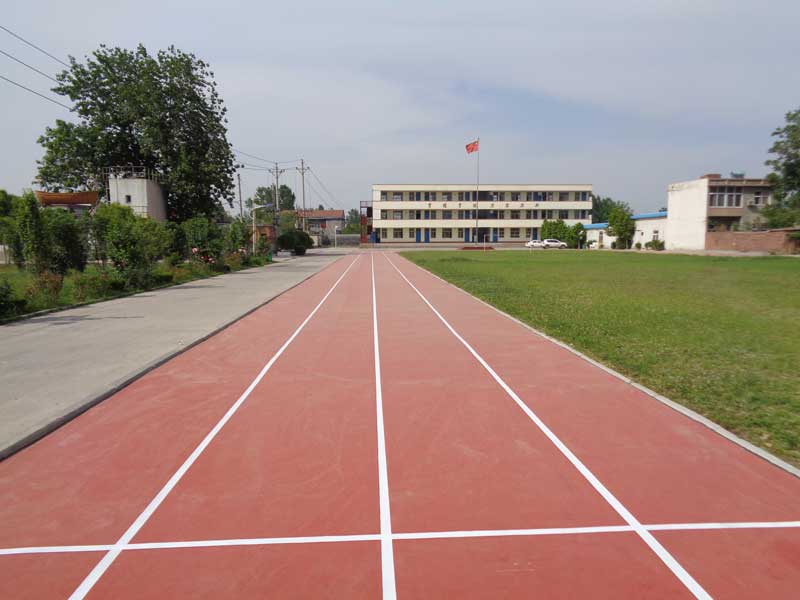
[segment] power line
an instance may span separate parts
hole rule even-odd
[[[0,74],[0,78],[14,85],[38,96],[48,101],[58,105],[71,111],[75,110],[69,106],[42,94],[25,86],[14,81]]]
[[[2,29],[11,35],[30,46],[39,51],[68,68],[71,66],[62,60],[53,55],[15,33],[4,26],[0,24],[0,29]]]
[[[47,78],[56,83],[59,83],[58,80],[44,72],[28,64],[8,53],[0,49],[0,53],[33,71]]]
[[[312,175],[315,178],[322,188],[328,195],[333,203],[340,208],[344,210],[344,208],[338,201],[317,175],[314,170],[309,167],[309,171]]]
[[[233,151],[244,156],[267,163],[273,165],[277,164],[282,165],[288,164],[297,163],[301,161],[301,159],[297,159],[285,161],[277,161],[265,159],[261,157],[251,154],[242,151],[232,146]]]

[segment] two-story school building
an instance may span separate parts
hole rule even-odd
[[[531,239],[539,239],[539,231],[545,220],[562,220],[568,225],[591,223],[592,195],[592,184],[481,184],[478,190],[477,185],[421,184],[373,184],[372,213],[372,228],[376,242],[413,244],[418,243],[524,242]]]

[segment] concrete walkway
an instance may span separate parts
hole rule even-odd
[[[337,260],[344,253],[324,250],[264,267],[251,269],[123,298],[52,313],[0,326],[0,460],[41,437],[155,366],[234,321]]]

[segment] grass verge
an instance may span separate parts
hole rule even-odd
[[[36,284],[37,278],[32,272],[7,265],[0,266],[0,287],[6,282],[10,288],[9,298],[0,298],[0,323],[19,318],[32,313],[84,304],[111,299],[157,288],[161,288],[215,276],[227,272],[265,265],[268,259],[262,257],[254,257],[246,264],[239,263],[228,265],[225,271],[215,270],[204,264],[197,261],[190,261],[176,265],[161,262],[153,268],[148,285],[131,286],[126,284],[112,268],[89,264],[83,272],[71,271],[63,278],[63,286],[54,293],[48,293]]]
[[[519,319],[703,415],[740,436],[795,465],[800,466],[800,259],[777,257],[747,258],[577,251],[549,251],[472,253],[439,251],[402,253],[410,260]]]

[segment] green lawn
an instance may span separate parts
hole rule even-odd
[[[784,257],[745,258],[578,251],[497,251],[491,252],[425,251],[403,253],[407,258],[534,327],[565,342],[647,386],[695,410],[728,429],[796,465],[800,465],[800,259]]]

